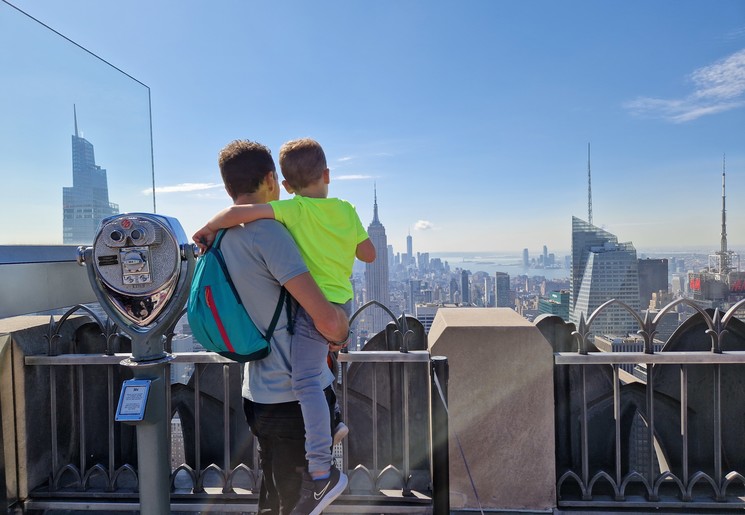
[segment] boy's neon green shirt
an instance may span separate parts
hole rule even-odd
[[[296,242],[312,276],[327,299],[331,302],[342,304],[353,298],[353,289],[350,281],[357,245],[369,237],[363,226],[353,205],[346,201],[334,198],[311,198],[297,195],[291,199],[268,202],[274,211],[275,219],[284,224]]]

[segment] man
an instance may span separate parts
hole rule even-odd
[[[264,476],[259,497],[259,514],[288,515],[299,499],[305,466],[304,427],[302,412],[292,390],[291,361],[292,345],[286,312],[282,314],[273,335],[272,351],[268,357],[246,364],[243,386],[244,408],[249,426],[259,442],[260,465]],[[318,331],[330,342],[344,342],[349,334],[348,320],[343,310],[327,301],[312,278],[292,238],[282,224],[274,220],[261,220],[228,230],[222,241],[221,248],[230,274],[247,311],[258,328],[263,331],[269,326],[282,284],[309,315]],[[236,204],[265,203],[279,198],[279,184],[275,166],[269,150],[258,143],[240,140],[228,144],[219,154],[219,165],[226,190]],[[324,391],[331,413],[336,400],[332,386],[334,378],[330,370],[326,370],[323,377]],[[341,346],[330,344],[330,350],[339,350]]]

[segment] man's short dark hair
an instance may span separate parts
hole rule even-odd
[[[224,147],[219,154],[218,161],[223,181],[230,196],[234,199],[243,194],[250,194],[256,191],[268,173],[277,171],[269,149],[262,144],[248,140],[235,140]]]

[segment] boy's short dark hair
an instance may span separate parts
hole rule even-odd
[[[325,154],[320,144],[311,138],[301,138],[284,143],[280,149],[279,160],[283,178],[295,189],[303,188],[320,179],[327,167]]]
[[[250,194],[256,191],[268,173],[276,171],[276,167],[269,149],[262,144],[248,140],[234,140],[223,148],[219,153],[218,160],[222,178],[228,192],[233,199],[242,194]]]

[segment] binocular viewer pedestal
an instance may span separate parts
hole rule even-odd
[[[105,218],[100,224],[91,247],[78,247],[78,262],[87,267],[87,274],[99,303],[107,314],[132,341],[132,355],[120,363],[131,368],[134,378],[123,383],[115,419],[125,423],[135,424],[137,429],[138,479],[141,513],[145,515],[170,514],[170,471],[168,441],[168,415],[166,411],[166,396],[168,381],[166,364],[174,358],[163,349],[165,336],[180,318],[187,300],[196,257],[196,247],[189,243],[179,222],[172,218],[148,213],[128,213]]]

